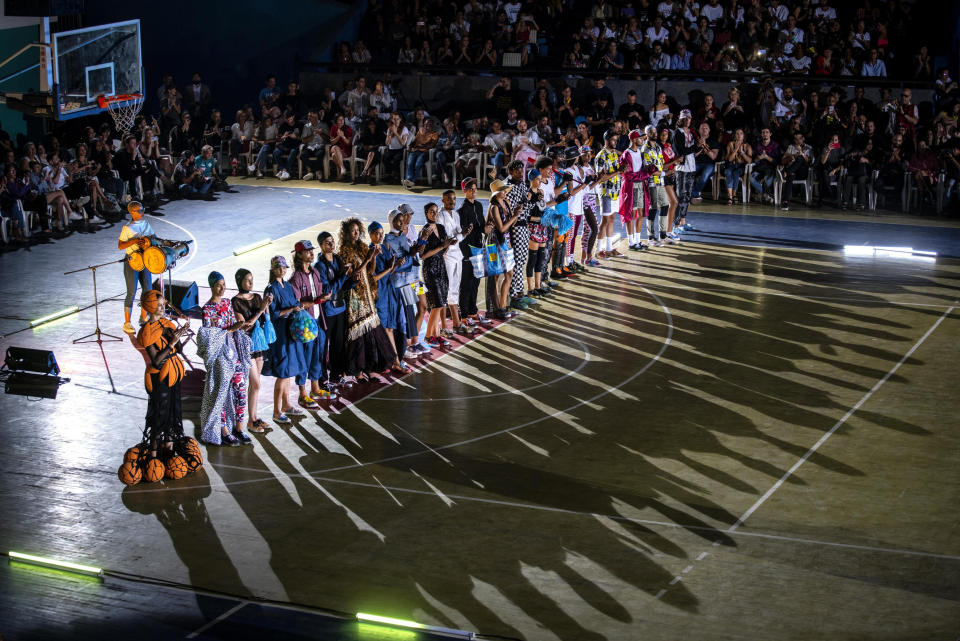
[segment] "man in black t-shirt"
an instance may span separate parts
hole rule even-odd
[[[478,324],[486,326],[492,322],[480,316],[477,304],[477,297],[480,280],[474,275],[472,264],[469,259],[473,254],[471,247],[482,247],[484,235],[490,235],[494,226],[485,224],[485,213],[482,204],[476,200],[477,192],[477,181],[473,177],[462,180],[461,185],[465,198],[458,211],[461,229],[466,230],[472,226],[471,232],[464,237],[459,246],[463,255],[462,273],[459,294],[459,305],[463,322],[471,326]]]
[[[273,151],[274,161],[278,170],[278,179],[283,180],[290,180],[290,175],[289,171],[298,153],[301,141],[300,132],[296,122],[296,113],[289,110],[285,115],[284,120],[278,128],[278,139]]]

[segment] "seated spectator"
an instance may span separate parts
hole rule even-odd
[[[781,210],[789,211],[789,204],[793,191],[793,184],[795,180],[806,180],[813,161],[813,150],[811,146],[806,144],[804,136],[801,132],[796,132],[793,136],[793,141],[787,148],[781,159],[778,172],[782,185],[781,202]]]
[[[396,102],[392,95],[387,91],[383,81],[379,80],[374,84],[374,89],[369,98],[369,105],[377,108],[380,118],[384,120],[388,120],[390,116],[396,109]]]
[[[433,119],[427,118],[414,136],[409,149],[406,170],[406,179],[402,182],[403,186],[409,189],[413,187],[420,172],[428,159],[430,151],[436,147],[439,137],[439,132],[435,131]]]
[[[833,133],[820,156],[817,168],[819,187],[816,207],[822,206],[824,197],[829,195],[832,201],[840,196],[834,192],[834,187],[830,182],[835,178],[839,178],[839,172],[843,167],[845,151],[840,142],[840,134]]]
[[[308,181],[316,177],[320,179],[322,162],[325,154],[325,147],[329,140],[329,127],[319,119],[319,112],[313,109],[308,112],[308,118],[301,132],[301,138],[300,161],[306,169],[303,180]]]
[[[644,124],[646,111],[642,105],[637,102],[637,94],[635,90],[631,89],[627,93],[625,102],[621,104],[617,112],[617,119],[627,121],[629,125],[630,129],[638,129]]]
[[[270,74],[265,80],[265,87],[259,92],[258,100],[261,115],[267,114],[276,104],[280,97],[281,93],[277,86],[276,76]]]
[[[925,138],[920,138],[917,143],[917,149],[908,164],[908,169],[919,192],[919,202],[924,203],[933,203],[935,198],[935,186],[939,172],[939,164],[936,153],[930,148]]]
[[[865,77],[887,77],[887,70],[884,61],[878,59],[878,51],[875,49],[870,49],[868,58],[863,64],[861,68],[861,75]]]
[[[169,148],[171,153],[175,156],[181,156],[184,151],[196,151],[197,141],[193,133],[192,115],[188,112],[184,112],[182,116],[181,123],[170,132],[169,137]]]
[[[347,124],[343,115],[337,115],[334,120],[334,124],[330,128],[330,136],[329,147],[330,159],[338,169],[338,173],[335,179],[345,181],[349,180],[344,160],[352,155],[352,150],[354,134],[353,128]]]
[[[276,101],[271,109],[271,116],[276,120],[278,114],[274,111],[273,107],[280,111],[280,115],[285,114],[292,111],[298,119],[304,115],[305,102],[301,93],[299,84],[295,81],[288,82],[287,92],[281,95]]]
[[[764,203],[773,203],[772,195],[775,172],[781,157],[779,145],[772,138],[772,131],[768,126],[761,129],[761,140],[755,144],[753,159],[753,167],[750,174],[750,182],[756,192],[757,199]]]
[[[792,56],[788,57],[785,62],[786,72],[797,75],[810,73],[811,61],[810,57],[806,55],[802,47],[798,46],[794,47]]]
[[[506,156],[510,151],[510,146],[512,139],[511,135],[507,132],[503,131],[500,121],[494,120],[491,124],[491,131],[485,138],[483,142],[484,151],[488,154],[492,156],[489,161],[493,165],[493,169],[489,172],[491,179],[497,179],[501,174],[506,161]]]
[[[381,156],[380,147],[386,145],[385,127],[381,127],[382,121],[373,116],[365,121],[357,140],[357,158],[365,158],[364,168],[355,182],[365,180],[372,185],[376,185],[376,179],[373,173],[375,167],[379,164]]]
[[[352,61],[356,64],[368,64],[372,61],[372,56],[362,40],[358,40],[355,45],[352,54]]]
[[[688,51],[684,42],[681,41],[676,44],[676,53],[671,57],[670,66],[671,70],[690,70],[692,62],[692,54]]]
[[[513,158],[523,163],[524,176],[528,167],[532,167],[543,148],[543,142],[535,131],[529,129],[528,124],[526,120],[521,119],[518,123],[517,132],[512,141]],[[600,98],[605,101],[605,96]]]
[[[273,153],[274,162],[277,169],[277,176],[282,180],[289,180],[294,161],[297,156],[301,142],[299,129],[296,123],[296,113],[289,110],[285,115],[283,121],[278,128],[278,138]]]
[[[702,203],[702,192],[715,172],[716,164],[720,159],[720,144],[712,134],[711,126],[706,122],[700,122],[697,140],[697,149],[695,153],[696,170],[694,186],[691,193],[692,197],[692,203],[697,204]]]
[[[27,223],[24,208],[22,203],[24,196],[25,185],[18,181],[18,171],[15,164],[9,163],[4,166],[3,173],[0,177],[0,217],[12,220],[12,234],[15,241],[22,242],[26,240]]]
[[[136,138],[131,135],[125,138],[123,148],[116,155],[113,160],[114,168],[118,173],[121,179],[127,184],[129,192],[134,198],[144,198],[144,194],[152,192],[155,178],[147,163],[143,158],[138,147]],[[138,179],[140,179],[144,193],[140,193]]]
[[[192,151],[188,150],[182,153],[181,159],[174,169],[174,183],[179,193],[185,197],[197,197],[212,196],[211,190],[213,185],[213,179],[204,177],[201,169],[194,164],[195,156]]]
[[[624,55],[618,51],[617,43],[614,41],[610,41],[607,46],[606,50],[600,58],[598,62],[598,69],[603,70],[622,71],[624,68]]]
[[[663,50],[663,46],[661,42],[658,41],[653,44],[651,54],[648,61],[648,67],[651,71],[666,70],[671,70],[671,65],[670,58]]]
[[[267,159],[272,156],[273,149],[276,143],[279,126],[275,124],[270,116],[265,116],[259,126],[255,131],[252,142],[261,144],[260,145],[256,158],[248,167],[248,171],[251,175],[255,172],[257,177],[263,177],[263,171],[265,170]]]
[[[867,188],[868,182],[872,177],[873,148],[868,139],[866,145],[861,147],[856,140],[844,160],[846,171],[846,176],[843,187],[842,200],[842,209],[849,209],[852,205],[852,198],[856,196],[856,208],[859,212],[866,208],[868,192]]]
[[[213,190],[223,189],[227,188],[226,180],[221,172],[214,154],[213,146],[205,145],[201,149],[201,156],[195,159],[195,163],[201,174],[205,180],[210,182]]]
[[[746,142],[743,129],[738,128],[734,131],[733,138],[727,145],[725,155],[724,176],[727,193],[727,205],[733,205],[737,199],[736,195],[747,164],[752,161],[752,152],[750,145]]]
[[[455,156],[461,145],[461,137],[456,128],[455,122],[449,118],[444,120],[442,132],[440,132],[436,150],[435,158],[438,172],[442,177],[443,184],[450,183],[450,178],[446,167],[453,163]]]
[[[699,45],[699,51],[693,58],[691,68],[696,71],[713,72],[717,71],[719,67],[717,56],[712,53],[710,44],[703,40]]]
[[[402,116],[395,111],[391,116],[386,135],[387,147],[383,155],[383,161],[387,176],[398,181],[402,178],[402,167],[403,153],[412,137],[409,130],[404,124]]]

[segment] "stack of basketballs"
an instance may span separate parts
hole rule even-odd
[[[150,457],[150,443],[142,442],[128,449],[125,454],[123,462],[118,471],[118,477],[125,485],[135,485],[142,481],[157,482],[164,478],[178,480],[199,469],[203,463],[202,451],[197,441],[189,437],[183,437],[173,443],[173,450],[161,449],[158,457]]]

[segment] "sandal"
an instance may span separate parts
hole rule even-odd
[[[291,419],[284,413],[283,413],[278,416],[273,417],[274,421],[279,424],[288,424],[292,423]]]
[[[292,407],[285,410],[284,409],[284,413],[291,415],[299,416],[304,414],[303,410],[296,407]]]
[[[734,199],[732,198],[728,198],[727,203],[728,206],[730,206],[734,205]]]
[[[265,431],[264,427],[260,423],[262,422],[258,420],[254,422],[247,425],[247,431],[254,433],[262,433]]]
[[[298,402],[301,407],[308,409],[319,409],[319,405],[312,397],[308,396],[303,396],[299,398]]]

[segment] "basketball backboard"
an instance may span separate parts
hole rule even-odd
[[[52,55],[49,63],[52,67],[53,91],[56,108],[56,118],[63,120],[92,115],[105,111],[97,104],[97,97],[143,93],[142,55],[139,20],[127,21],[72,30],[52,34]]]

